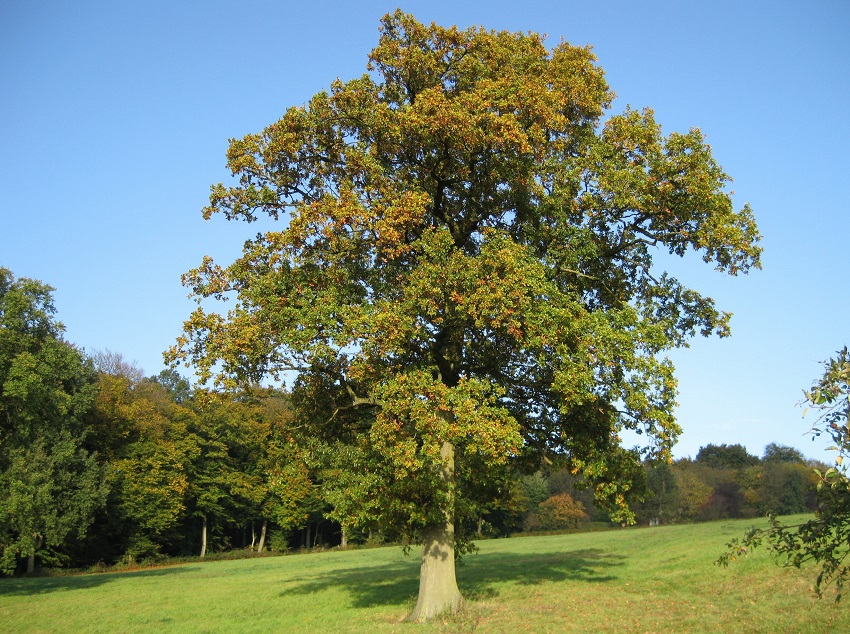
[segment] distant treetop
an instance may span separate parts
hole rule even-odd
[[[729,445],[725,444],[717,445],[710,444],[701,448],[696,457],[696,461],[710,467],[719,468],[737,468],[755,465],[759,463],[759,458],[748,453],[746,448],[740,444]]]

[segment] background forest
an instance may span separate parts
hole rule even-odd
[[[297,417],[294,403],[311,395],[296,388],[291,392],[247,385],[223,394],[198,390],[172,369],[150,377],[115,352],[84,353],[64,338],[63,325],[56,320],[51,287],[0,268],[0,542],[3,573],[33,571],[37,565],[79,567],[104,566],[237,550],[256,552],[382,543],[386,536],[380,525],[347,535],[334,512],[351,494],[340,466],[347,460],[323,436],[323,426]],[[758,458],[740,445],[707,445],[692,459],[643,464],[643,477],[628,495],[639,525],[652,525],[801,512],[815,509],[815,467],[826,468],[789,447],[771,443]],[[459,530],[471,537],[497,537],[562,530],[595,530],[615,526],[580,479],[556,464],[533,469],[518,463],[507,485],[495,494],[490,504],[469,510]]]

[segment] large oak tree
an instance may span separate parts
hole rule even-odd
[[[264,214],[281,220],[280,227],[246,243],[243,256],[225,268],[208,259],[183,278],[198,300],[235,296],[235,304],[224,316],[199,305],[169,356],[196,364],[201,377],[224,386],[244,385],[290,370],[299,372],[298,388],[322,398],[319,434],[345,441],[351,466],[344,483],[350,492],[342,523],[373,522],[423,544],[420,595],[411,620],[422,620],[458,606],[461,599],[454,577],[455,523],[498,484],[498,473],[513,456],[558,454],[596,486],[597,497],[610,502],[617,517],[629,519],[623,496],[642,453],[621,448],[621,430],[640,430],[647,440],[644,456],[666,457],[679,431],[672,415],[676,381],[664,351],[684,345],[695,333],[727,335],[729,315],[652,263],[658,253],[682,256],[691,250],[732,276],[759,265],[758,231],[749,208],[735,211],[726,188],[728,180],[698,130],[664,136],[649,109],[606,116],[612,95],[590,49],[562,43],[548,49],[540,35],[427,26],[398,11],[383,18],[378,46],[370,53],[367,74],[347,82],[338,81],[260,132],[230,142],[227,162],[237,182],[214,186],[205,213],[252,221]]]

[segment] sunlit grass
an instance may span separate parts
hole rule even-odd
[[[812,590],[814,571],[780,568],[762,551],[726,569],[712,565],[730,538],[741,535],[751,520],[480,542],[480,553],[466,557],[458,572],[458,582],[468,601],[462,614],[442,622],[419,626],[399,622],[413,605],[418,587],[418,557],[404,557],[399,547],[193,564],[136,572],[0,580],[0,630],[21,632],[148,632],[159,631],[250,632],[397,632],[466,631],[495,632],[803,632],[850,631],[849,608],[828,598],[819,601]]]

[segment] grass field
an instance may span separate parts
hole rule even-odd
[[[779,568],[765,552],[759,552],[725,570],[712,565],[730,537],[740,536],[752,520],[553,536],[480,541],[480,553],[466,557],[457,579],[468,601],[462,614],[441,622],[415,626],[399,622],[414,605],[418,584],[418,559],[415,552],[408,558],[396,547],[190,564],[141,571],[57,577],[0,579],[0,631],[17,632],[394,632],[781,632],[850,632],[850,606],[834,603],[832,596],[819,601],[812,590],[814,571]]]

